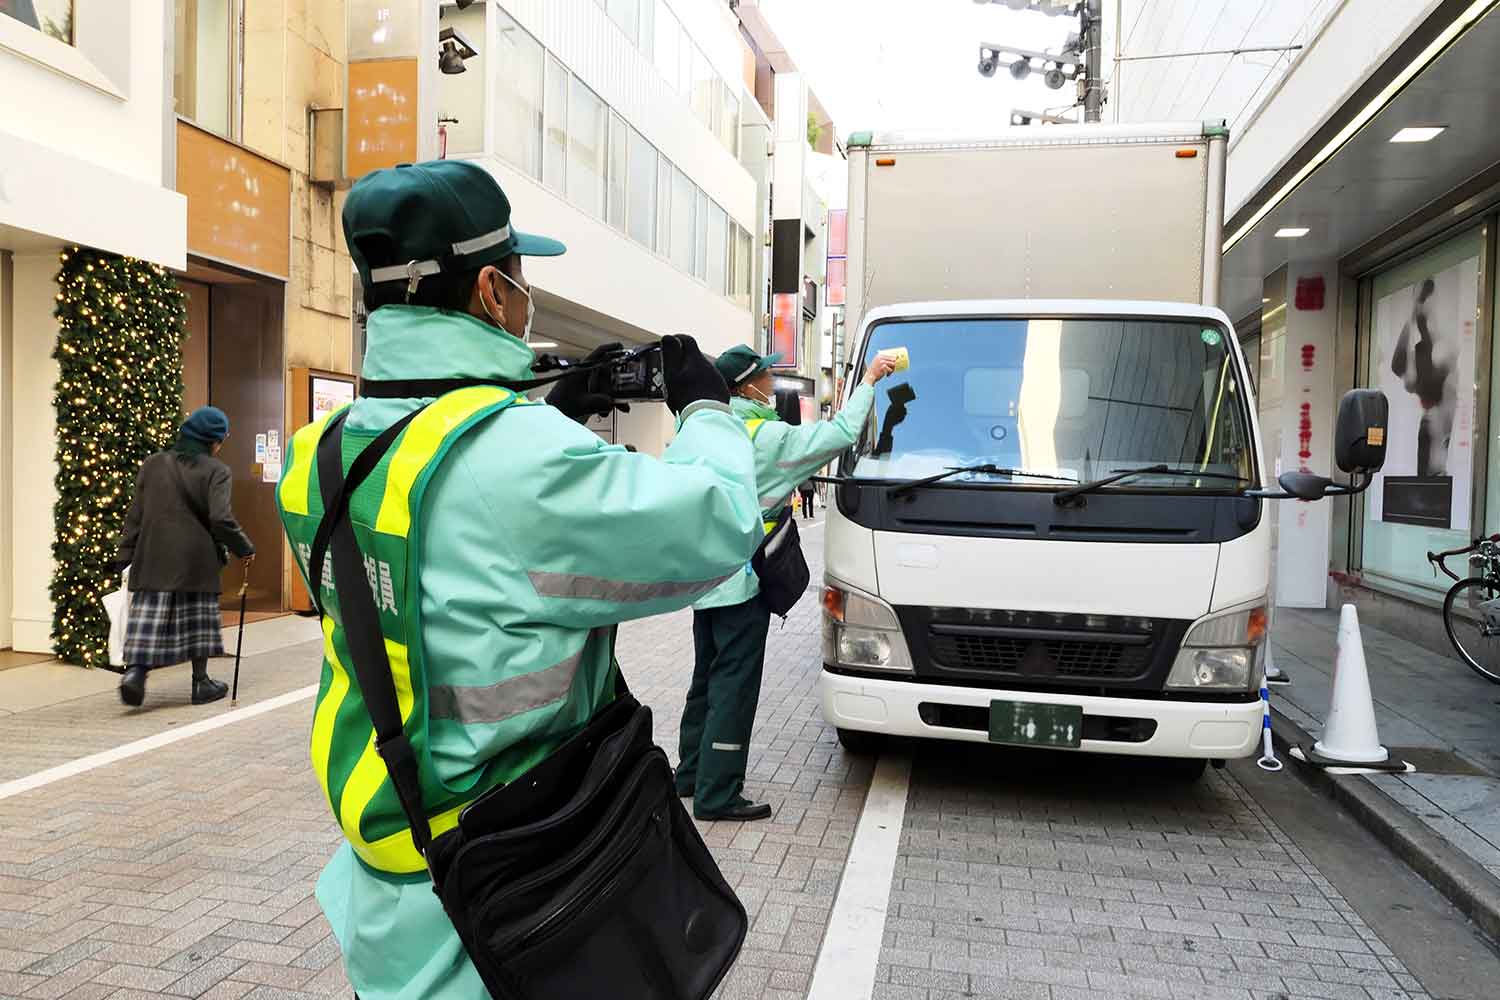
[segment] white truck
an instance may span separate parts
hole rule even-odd
[[[852,385],[877,352],[905,347],[911,366],[877,385],[876,405],[861,441],[840,459],[826,530],[821,708],[848,750],[874,752],[884,734],[1174,758],[1167,767],[1191,779],[1210,761],[1250,755],[1259,743],[1271,552],[1270,498],[1310,499],[1360,490],[1383,459],[1384,396],[1352,392],[1340,407],[1335,449],[1347,486],[1297,470],[1269,489],[1250,379],[1229,318],[1217,307],[1227,133],[1220,124],[1029,126],[980,137],[858,133],[851,137],[846,371]]]

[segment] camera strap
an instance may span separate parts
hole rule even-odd
[[[456,390],[480,386],[499,387],[522,393],[553,384],[575,375],[616,368],[654,350],[659,349],[658,345],[650,345],[620,355],[588,363],[567,364],[553,355],[538,355],[538,363],[561,369],[553,373],[530,379],[514,380],[481,377],[383,380],[363,380],[360,385],[360,395],[367,398],[393,399],[415,399],[436,398]]]

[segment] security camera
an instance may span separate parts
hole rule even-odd
[[[1047,70],[1043,77],[1044,82],[1047,87],[1054,90],[1061,89],[1064,85],[1067,78],[1060,68],[1054,67]]]
[[[997,70],[998,64],[996,59],[991,56],[982,56],[978,64],[978,70],[981,76],[988,78],[994,76]]]
[[[1025,58],[1019,58],[1010,66],[1010,74],[1016,81],[1024,80],[1031,74],[1031,68],[1030,61]]]

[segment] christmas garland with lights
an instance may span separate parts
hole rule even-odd
[[[57,459],[53,579],[50,588],[54,611],[52,639],[59,658],[87,667],[108,666],[109,621],[101,599],[121,585],[114,568],[118,540],[142,460],[173,442],[181,419],[183,390],[181,349],[186,320],[185,297],[174,278],[161,266],[74,246],[61,254],[55,314],[60,326],[54,356],[60,367],[55,392]]]

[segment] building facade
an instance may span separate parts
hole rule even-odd
[[[1492,391],[1496,358],[1496,229],[1500,207],[1500,140],[1484,118],[1500,90],[1486,69],[1500,37],[1500,6],[1489,0],[1433,0],[1385,4],[1279,4],[1302,11],[1304,47],[1239,87],[1255,96],[1241,112],[1242,93],[1199,103],[1199,116],[1234,120],[1228,166],[1222,305],[1236,322],[1256,383],[1267,465],[1272,473],[1299,468],[1332,475],[1332,426],[1338,398],[1351,387],[1381,388],[1391,404],[1386,467],[1367,492],[1351,500],[1279,506],[1275,587],[1279,605],[1321,608],[1352,599],[1367,620],[1392,626],[1438,650],[1448,649],[1438,613],[1449,580],[1435,575],[1425,553],[1466,545],[1473,537],[1500,531],[1500,402]],[[1191,34],[1191,7],[1164,1],[1139,5],[1134,14],[1164,37],[1186,37],[1196,50],[1236,47],[1247,28],[1243,23]],[[1133,91],[1128,81],[1117,95],[1125,121],[1156,116],[1163,108],[1138,94],[1189,89],[1190,59],[1172,84]],[[1234,80],[1244,71],[1219,65],[1212,72]]]
[[[0,94],[8,95],[0,103],[0,649],[44,653],[51,649],[52,608],[49,593],[56,456],[53,387],[57,380],[55,301],[59,250],[78,243],[178,269],[186,266],[186,199],[175,190],[171,4],[156,0],[122,3],[111,0],[0,0]]]
[[[757,227],[756,180],[739,160],[745,59],[733,15],[716,0],[475,0],[471,3],[414,0],[405,6],[353,0],[350,23],[351,89],[350,176],[405,159],[443,156],[474,160],[495,175],[510,198],[517,227],[557,237],[570,248],[562,258],[526,262],[538,309],[533,332],[535,349],[577,358],[602,343],[648,344],[667,334],[691,333],[710,354],[752,338],[752,254]],[[594,425],[604,437],[657,455],[670,439],[674,422],[662,403],[645,402]]]

